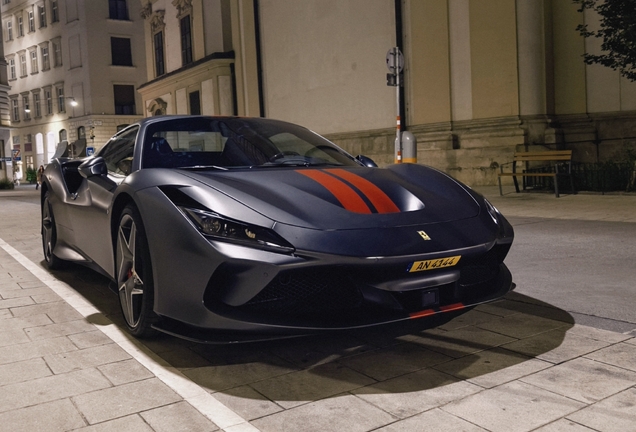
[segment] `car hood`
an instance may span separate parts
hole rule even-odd
[[[253,210],[278,223],[309,228],[335,230],[405,226],[447,222],[476,217],[479,213],[479,205],[463,186],[445,174],[431,168],[419,165],[405,164],[381,168],[353,167],[331,168],[260,168],[220,171],[181,171],[204,187],[209,187],[234,199]],[[225,215],[231,217],[236,217],[241,215]]]

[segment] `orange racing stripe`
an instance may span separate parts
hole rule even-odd
[[[391,213],[400,212],[400,210],[390,197],[377,186],[366,179],[343,169],[326,169],[325,171],[349,182],[361,191],[369,200],[375,208],[378,213]]]
[[[312,179],[320,184],[332,193],[345,209],[353,212],[370,214],[371,210],[363,200],[352,188],[342,181],[332,176],[317,170],[298,170],[297,172],[306,176]]]

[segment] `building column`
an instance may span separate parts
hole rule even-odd
[[[240,0],[231,2],[232,38],[232,43],[235,54],[235,79],[237,106],[237,114],[243,116],[260,116],[260,110],[257,55],[255,20],[255,12],[253,0]]]
[[[470,15],[469,0],[456,0],[449,3],[449,28],[450,62],[451,108],[451,117],[453,121],[469,120],[473,118],[472,107],[472,83],[470,37]]]
[[[517,14],[516,12],[518,55],[519,92],[520,116],[531,116],[547,114],[546,88],[547,78],[546,64],[545,21],[544,4],[543,0],[516,0]]]

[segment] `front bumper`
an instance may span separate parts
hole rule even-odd
[[[349,329],[433,316],[446,312],[464,311],[473,306],[500,298],[513,288],[512,278],[503,261],[511,245],[513,237],[512,227],[502,217],[497,230],[487,229],[482,220],[470,220],[455,222],[446,226],[426,226],[427,233],[436,230],[456,233],[454,243],[461,244],[462,237],[471,247],[441,248],[431,252],[406,255],[363,257],[352,255],[338,255],[300,249],[289,256],[219,241],[212,241],[200,235],[178,210],[156,200],[157,210],[142,214],[148,235],[155,285],[155,312],[163,318],[156,326],[161,331],[196,340],[235,340],[238,332],[248,333],[257,339],[321,331]],[[460,261],[452,267],[410,273],[408,269],[414,262],[460,255]],[[325,239],[324,244],[343,244],[338,231],[335,238]],[[485,242],[473,242],[468,239],[469,233],[478,233],[473,237],[491,238]]]

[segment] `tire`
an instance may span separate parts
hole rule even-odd
[[[52,207],[50,203],[50,192],[46,190],[41,210],[41,233],[44,259],[48,268],[54,270],[59,269],[63,267],[64,261],[53,254],[57,239],[57,230]]]
[[[136,207],[128,204],[121,213],[116,234],[116,278],[118,290],[118,295],[121,309],[127,329],[133,335],[140,338],[154,337],[158,332],[151,327],[158,319],[153,310],[154,298],[154,287],[149,248],[142,221]]]

